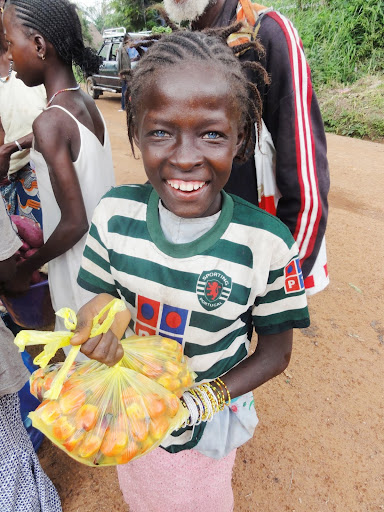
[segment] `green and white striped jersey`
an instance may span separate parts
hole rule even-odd
[[[95,210],[84,253],[78,281],[81,286],[95,293],[105,292],[124,299],[132,315],[130,327],[136,334],[145,336],[155,334],[175,339],[182,344],[190,366],[197,374],[197,381],[211,380],[223,375],[247,356],[252,329],[261,334],[275,334],[296,327],[308,327],[309,319],[303,280],[299,264],[297,247],[287,227],[275,217],[237,197],[222,192],[223,202],[219,219],[208,232],[193,242],[174,245],[165,238],[160,227],[158,210],[159,198],[151,185],[125,185],[113,189],[106,194]],[[203,433],[204,423],[193,429],[179,429],[164,444],[170,452],[195,446]]]

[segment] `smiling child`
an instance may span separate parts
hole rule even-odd
[[[252,436],[258,420],[253,405],[252,390],[279,374],[287,367],[291,356],[293,328],[309,326],[309,320],[297,249],[289,230],[278,219],[237,197],[227,194],[222,190],[230,175],[233,160],[252,153],[252,128],[261,122],[260,97],[256,88],[247,81],[239,61],[219,36],[182,31],[165,37],[151,47],[128,78],[127,113],[129,139],[140,149],[150,184],[121,186],[108,193],[96,209],[88,237],[78,281],[81,286],[100,295],[81,309],[78,316],[80,327],[72,343],[83,344],[82,351],[90,357],[113,365],[121,356],[121,348],[112,332],[90,340],[88,327],[95,308],[113,296],[124,298],[131,315],[130,330],[140,335],[158,334],[176,339],[182,345],[190,366],[197,374],[197,388],[184,394],[184,401],[190,412],[189,424],[168,436],[161,448],[118,468],[120,487],[133,512],[228,512],[234,509],[231,479],[236,449]],[[250,339],[254,328],[258,337],[256,351],[249,356]],[[211,408],[221,411],[210,415]]]

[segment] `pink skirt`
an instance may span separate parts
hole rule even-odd
[[[138,459],[117,467],[119,483],[125,500],[129,506],[130,512],[233,512],[234,501],[231,483],[233,466],[235,461],[236,450],[232,451],[229,455],[219,460],[212,459],[193,450],[186,450],[175,454],[171,454],[161,448],[157,448],[148,454]]]

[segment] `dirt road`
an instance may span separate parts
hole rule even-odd
[[[235,512],[380,512],[384,510],[384,285],[384,176],[384,145],[328,135],[331,180],[330,209],[327,243],[331,283],[328,289],[310,300],[311,327],[296,334],[292,359],[288,371],[254,392],[260,421],[254,438],[238,451],[234,474]],[[64,512],[118,512],[127,511],[121,496],[114,468],[89,468],[73,461],[45,440],[39,452],[42,464],[56,485],[62,498]],[[120,97],[110,94],[96,101],[106,119],[112,143],[117,183],[146,181],[141,162],[132,158],[126,135],[125,114],[118,112]]]

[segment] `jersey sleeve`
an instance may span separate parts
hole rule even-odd
[[[285,255],[271,265],[267,283],[264,293],[256,298],[252,312],[252,318],[255,329],[258,334],[277,334],[293,328],[303,328],[308,327],[310,323],[303,277],[297,252],[297,247],[295,243],[290,250],[286,251]]]
[[[108,293],[119,298],[114,279],[111,272],[111,267],[108,250],[106,244],[106,237],[108,236],[107,223],[103,209],[103,201],[100,202],[94,213],[90,229],[87,237],[77,281],[81,287],[96,294],[103,293]]]
[[[310,70],[304,54],[300,38],[291,22],[277,12],[273,11],[267,13],[262,17],[258,34],[261,42],[265,49],[265,57],[262,62],[271,78],[271,83],[263,94],[263,119],[271,135],[276,151],[276,181],[281,197],[278,202],[276,214],[289,228],[297,243],[304,279],[309,275],[319,252],[325,232],[328,212],[329,171],[326,153],[326,139],[320,109],[312,86]]]

